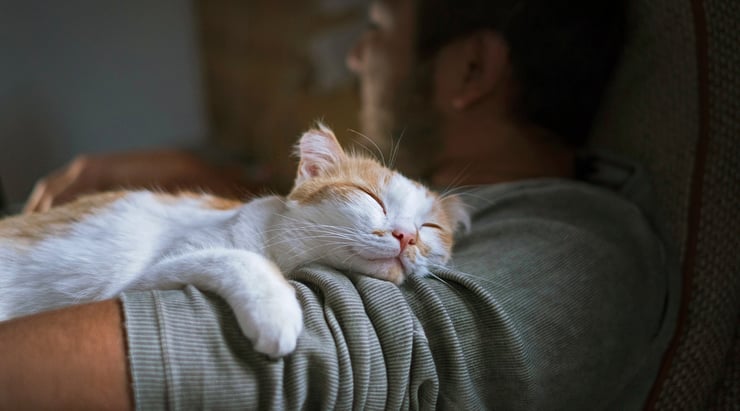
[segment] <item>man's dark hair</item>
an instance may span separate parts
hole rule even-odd
[[[553,131],[571,145],[581,146],[587,138],[607,83],[619,59],[624,40],[625,24],[625,6],[623,0],[417,0],[417,27],[416,50],[421,61],[431,57],[443,46],[451,41],[480,29],[490,29],[501,34],[508,43],[512,67],[519,93],[514,104],[515,114],[525,121]]]

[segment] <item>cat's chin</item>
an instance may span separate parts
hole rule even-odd
[[[406,265],[399,256],[392,258],[365,259],[367,262],[366,267],[363,271],[365,275],[384,280],[389,281],[399,286],[404,281],[406,272]]]

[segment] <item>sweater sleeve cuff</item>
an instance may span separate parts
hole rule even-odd
[[[164,407],[167,403],[167,387],[168,379],[166,361],[163,346],[166,342],[160,326],[162,313],[158,291],[147,291],[145,292],[130,292],[122,294],[121,298],[125,320],[125,324],[132,389],[137,410],[142,408],[146,404],[148,409]]]

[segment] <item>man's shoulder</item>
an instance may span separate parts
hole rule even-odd
[[[644,219],[646,213],[637,202],[617,191],[583,181],[564,179],[538,179],[520,182],[499,184],[479,187],[462,195],[470,209],[474,224],[480,226],[490,223],[499,223],[510,219],[525,220],[535,220],[541,223],[550,223],[575,224],[579,226],[592,224],[610,226],[622,219]]]
[[[661,254],[662,243],[647,213],[635,202],[618,191],[581,181],[558,179],[542,179],[523,182],[500,184],[477,188],[464,195],[471,208],[472,222],[471,231],[458,239],[454,257],[456,262],[482,263],[494,261],[499,263],[510,261],[513,267],[521,267],[524,261],[539,261],[543,264],[557,266],[563,261],[574,263],[581,259],[590,263],[597,261],[607,262],[626,268],[647,260],[652,260]]]
[[[526,217],[539,216],[546,219],[556,220],[560,219],[576,221],[580,224],[604,219],[616,221],[643,216],[652,224],[654,219],[653,197],[650,179],[639,164],[627,159],[609,153],[584,151],[577,156],[575,170],[576,178],[539,178],[477,187],[462,194],[476,219],[484,220],[492,214]]]

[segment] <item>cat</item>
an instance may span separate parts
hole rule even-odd
[[[300,158],[295,184],[287,197],[267,196],[243,203],[195,193],[165,194],[152,191],[121,191],[90,195],[43,213],[16,216],[0,220],[0,321],[73,304],[113,298],[126,290],[174,289],[189,284],[218,294],[232,307],[241,329],[257,351],[274,358],[292,353],[303,327],[302,309],[285,275],[303,265],[318,264],[401,284],[408,275],[427,275],[431,267],[444,264],[449,260],[455,231],[470,224],[464,204],[455,196],[442,196],[365,156],[345,153],[330,128],[320,124],[302,135],[295,150]]]

